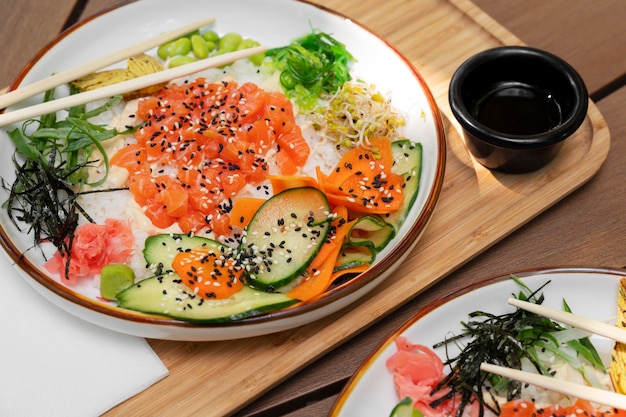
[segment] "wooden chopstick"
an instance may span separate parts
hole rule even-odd
[[[626,343],[626,330],[613,325],[571,313],[554,309],[537,304],[524,301],[514,298],[509,298],[508,303],[522,309],[572,326],[589,332],[595,334],[603,336],[622,343]]]
[[[83,76],[110,65],[121,61],[129,57],[146,51],[162,44],[170,40],[177,38],[215,21],[215,18],[210,17],[169,32],[161,34],[100,58],[94,60],[79,66],[56,74],[44,79],[12,91],[0,97],[0,109],[3,109],[11,105],[22,101],[27,98],[55,87],[75,80]]]
[[[259,46],[208,58],[181,66],[146,75],[97,89],[65,97],[52,101],[0,114],[0,126],[5,126],[9,124],[24,120],[102,99],[108,98],[150,86],[170,81],[174,79],[190,75],[206,69],[221,66],[265,51],[267,48],[263,46]]]
[[[626,410],[626,396],[615,392],[604,390],[554,378],[547,376],[486,363],[481,363],[481,370],[519,381],[525,383],[544,388],[558,393],[604,405]]]

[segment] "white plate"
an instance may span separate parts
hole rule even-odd
[[[461,321],[468,319],[468,314],[477,310],[498,314],[516,310],[505,301],[513,294],[517,294],[521,288],[507,275],[484,281],[463,289],[431,304],[422,310],[387,339],[361,366],[346,386],[334,406],[331,415],[335,417],[351,416],[372,417],[389,416],[393,408],[399,401],[394,385],[392,373],[388,371],[385,365],[387,359],[397,351],[394,341],[398,336],[405,336],[410,342],[430,346],[443,340],[452,334],[458,334],[462,330]],[[620,270],[589,268],[558,268],[553,269],[530,271],[516,274],[532,290],[537,289],[545,283],[551,281],[541,292],[546,296],[543,305],[561,310],[564,298],[574,313],[603,321],[611,322],[615,320],[617,309],[617,297],[620,278],[626,277],[626,271]],[[614,342],[601,337],[591,336],[600,354],[610,354]],[[444,348],[434,349],[441,358],[445,358]]]
[[[43,259],[37,250],[26,251],[32,244],[32,237],[18,232],[8,219],[5,209],[0,214],[0,242],[18,265],[18,271],[44,295],[58,305],[81,318],[114,330],[144,337],[183,340],[220,340],[256,336],[300,326],[328,315],[353,302],[380,283],[413,248],[424,230],[433,210],[442,185],[445,160],[445,142],[443,124],[434,100],[424,81],[412,65],[392,47],[365,28],[345,17],[304,2],[285,0],[241,0],[227,1],[187,0],[143,0],[118,7],[89,19],[60,36],[40,52],[19,76],[12,89],[110,53],[145,39],[210,16],[217,18],[213,29],[222,34],[233,31],[254,39],[269,47],[282,46],[307,33],[313,27],[330,34],[345,44],[358,61],[354,66],[353,75],[374,84],[379,91],[390,94],[393,104],[407,116],[406,136],[423,143],[423,168],[419,194],[409,216],[396,238],[378,257],[374,267],[346,285],[333,289],[320,299],[293,309],[225,325],[195,325],[128,312],[105,304],[96,299],[97,290],[88,286],[69,289],[42,271]],[[10,160],[13,150],[5,131],[0,131],[0,176],[11,183],[14,175]],[[39,96],[20,105],[35,104],[42,100]]]

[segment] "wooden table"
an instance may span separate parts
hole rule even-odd
[[[480,27],[507,39],[548,50],[569,61],[583,76],[592,98],[610,129],[610,152],[598,172],[582,186],[498,241],[473,256],[438,282],[349,340],[321,356],[289,378],[262,393],[257,399],[235,413],[239,416],[321,416],[327,413],[343,386],[359,365],[385,337],[422,307],[447,293],[487,277],[538,267],[563,266],[595,266],[626,267],[626,215],[623,208],[626,201],[626,121],[623,104],[626,100],[626,33],[621,29],[626,18],[626,3],[619,0],[601,0],[590,2],[583,0],[530,0],[523,2],[503,2],[495,0],[475,0],[476,9],[472,3],[458,11],[480,22]],[[64,28],[110,6],[117,4],[116,0],[62,0],[51,2],[44,0],[0,0],[0,33],[3,43],[0,64],[0,86],[8,85],[22,67],[35,53]],[[419,61],[407,40],[416,29],[409,20],[393,20],[388,16],[399,16],[397,10],[411,10],[414,14],[434,2],[422,0],[361,1],[349,0],[316,0],[315,2],[340,12],[365,25],[389,41],[417,65]],[[170,369],[184,369],[185,361],[202,353],[207,344],[160,341],[149,341]],[[156,394],[149,390],[110,411],[109,415],[140,415],[140,411],[156,400]],[[440,94],[438,101],[442,108],[447,106]],[[158,384],[168,384],[169,377]]]

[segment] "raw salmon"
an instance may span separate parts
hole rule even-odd
[[[229,234],[229,216],[233,198],[248,184],[258,184],[265,179],[268,169],[267,152],[273,150],[277,167],[284,174],[293,176],[306,162],[311,151],[296,121],[291,103],[283,94],[266,92],[254,84],[246,82],[240,86],[236,82],[208,83],[201,78],[192,83],[168,86],[154,96],[139,101],[136,115],[146,123],[134,134],[137,142],[117,152],[111,159],[111,163],[127,169],[130,173],[129,188],[135,200],[154,224],[160,227],[177,223],[184,232],[195,232],[205,229],[221,234]]]

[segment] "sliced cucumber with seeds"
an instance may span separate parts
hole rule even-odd
[[[218,250],[228,250],[226,246],[214,240],[198,236],[194,236],[185,234],[159,234],[147,238],[144,245],[143,254],[148,266],[156,269],[156,274],[159,275],[172,272],[172,262],[177,253],[188,251],[193,249],[210,248]]]
[[[227,298],[207,300],[193,294],[189,287],[182,283],[180,278],[176,273],[166,275],[148,278],[139,282],[117,294],[117,298],[119,307],[151,314],[156,314],[195,323],[210,323],[234,321],[253,316],[269,311],[288,307],[298,302],[282,293],[267,293],[244,286],[240,291]]]
[[[330,228],[329,214],[330,208],[326,196],[320,191],[311,187],[304,187],[285,190],[275,195],[266,201],[258,210],[250,221],[239,249],[239,255],[248,272],[248,285],[270,292],[277,290],[293,281],[304,271],[316,255],[324,242]]]
[[[422,153],[422,145],[417,142],[413,142],[408,139],[403,139],[392,142],[391,147],[394,160],[394,164],[391,170],[394,173],[398,175],[404,175],[408,174],[413,170],[419,171],[417,177],[419,181],[419,172],[421,171]]]
[[[419,190],[419,186],[422,167],[422,145],[404,138],[403,140],[394,141],[391,146],[394,160],[394,164],[391,170],[393,173],[404,176],[405,181],[403,187],[404,199],[401,207],[396,211],[385,216],[385,221],[392,225],[397,230],[405,220],[416,199]]]

